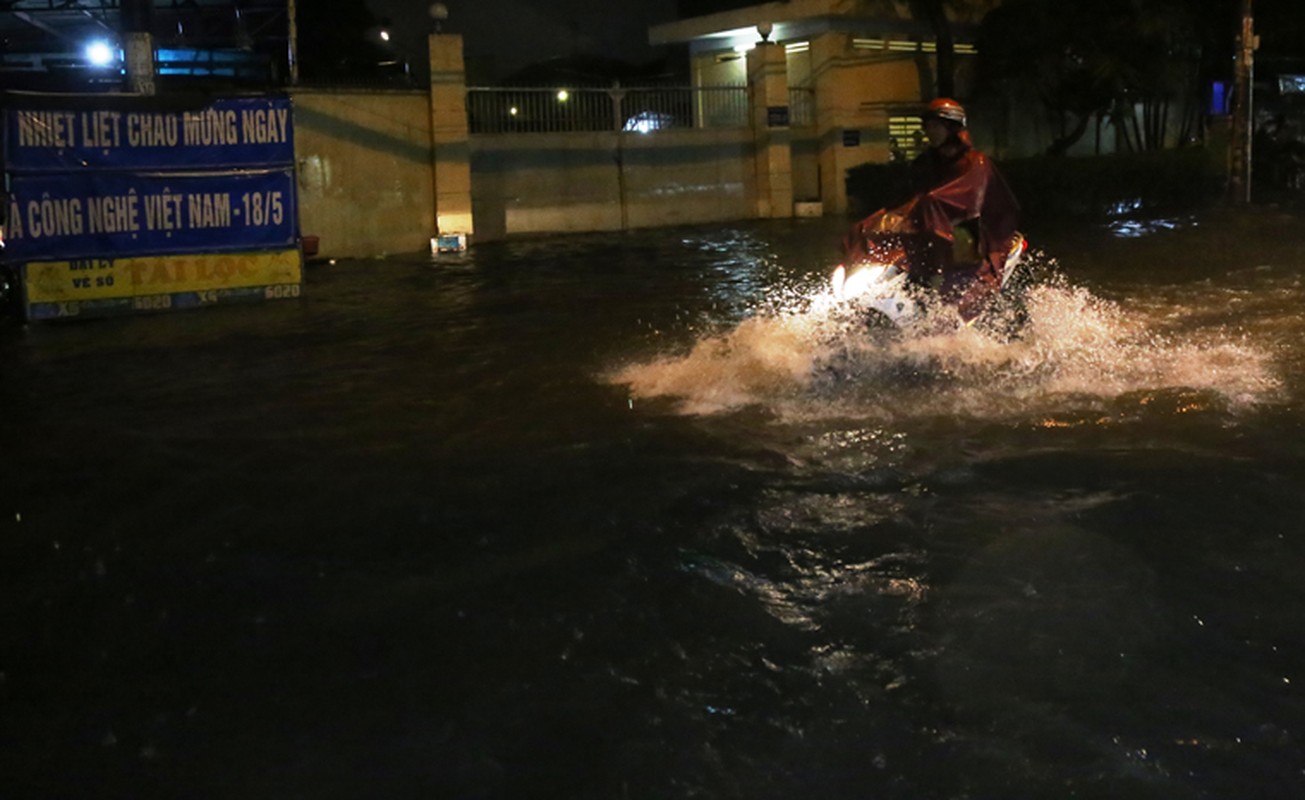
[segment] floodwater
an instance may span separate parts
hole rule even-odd
[[[844,223],[826,220],[686,228],[481,245],[465,255],[314,264],[301,301],[0,331],[0,796],[7,798],[1178,798],[1299,798],[1305,790],[1305,241],[1301,216],[1260,208],[1251,213],[1030,233],[1046,281],[1031,293],[1024,336],[1001,341],[973,331],[872,342],[830,313],[823,286]]]

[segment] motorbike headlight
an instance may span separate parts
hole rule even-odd
[[[845,280],[842,291],[844,298],[849,299],[858,297],[865,293],[873,286],[879,283],[883,278],[887,268],[883,265],[874,265],[860,268]]]

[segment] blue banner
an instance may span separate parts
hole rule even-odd
[[[296,245],[297,227],[296,189],[293,168],[244,172],[170,175],[104,172],[71,174],[20,174],[11,177],[11,202],[5,252],[6,261],[17,262],[136,255],[275,249]]]
[[[205,106],[183,110],[135,103],[103,103],[98,107],[70,101],[65,107],[48,101],[23,105],[21,97],[5,110],[5,167],[9,172],[82,171],[109,169],[193,170],[285,166],[294,164],[293,117],[289,97],[218,98]]]

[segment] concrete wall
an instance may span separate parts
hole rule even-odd
[[[298,170],[301,234],[319,236],[322,257],[365,257],[427,249],[434,230],[434,202],[430,100],[425,92],[367,92],[298,90],[293,93],[296,162]]]
[[[476,135],[469,138],[474,241],[488,241],[515,234],[572,233],[744,219],[755,216],[754,142],[751,129],[662,130],[651,133],[555,133]],[[336,92],[312,90],[294,93],[301,233],[319,237],[320,257],[362,257],[427,250],[435,227],[434,156],[432,151],[429,101],[424,93],[388,92]],[[815,193],[813,178],[805,183],[807,193]]]
[[[596,231],[742,219],[753,217],[753,143],[751,130],[700,130],[663,130],[648,134],[604,133],[557,133],[478,135],[471,137],[472,200],[477,242],[497,239],[512,234]]]
[[[812,127],[792,128],[791,135],[792,179],[794,200],[804,202],[821,201],[822,185],[825,178],[822,172],[820,162],[822,145],[818,129]]]
[[[591,133],[467,134],[461,42],[457,35],[431,34],[432,87],[430,92],[298,90],[293,93],[302,234],[319,237],[320,257],[359,257],[427,251],[434,233],[466,233],[479,243],[518,234],[574,233],[792,215],[794,185],[808,198],[819,194],[816,149],[807,133],[800,174],[790,174],[790,129],[766,122],[766,108],[788,104],[783,51],[773,47],[774,81],[768,81],[751,127],[668,130],[647,133]]]
[[[644,227],[702,222],[734,221],[753,217],[752,197],[755,192],[752,131],[745,129],[722,130],[669,130],[647,135],[624,135],[623,170],[629,227]]]

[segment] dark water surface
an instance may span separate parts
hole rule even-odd
[[[1305,795],[1305,233],[1302,218],[1264,211],[1123,237],[1104,229],[1032,233],[1052,280],[1030,298],[1030,327],[1020,341],[993,341],[973,332],[871,344],[831,319],[820,291],[843,223],[833,220],[667,230],[483,245],[467,255],[314,265],[303,301],[0,331],[0,798],[1297,798]]]

